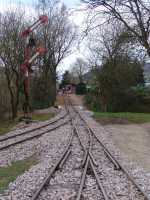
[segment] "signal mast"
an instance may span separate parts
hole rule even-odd
[[[26,44],[24,56],[24,61],[20,68],[21,73],[23,77],[23,88],[25,99],[25,101],[23,105],[24,115],[25,118],[29,118],[29,112],[31,112],[31,109],[29,101],[29,97],[30,79],[30,73],[32,72],[31,65],[36,58],[45,54],[47,50],[46,49],[46,48],[36,46],[36,42],[32,35],[35,29],[36,29],[42,25],[45,25],[48,21],[48,17],[45,15],[41,15],[37,21],[36,21],[29,27],[21,33],[21,37],[26,39]],[[33,51],[34,49],[34,53],[35,54],[31,55]]]

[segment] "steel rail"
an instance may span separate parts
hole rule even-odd
[[[84,169],[81,180],[79,189],[76,200],[80,200],[81,198],[84,185],[86,177],[87,172],[90,159],[89,155],[86,160],[85,166]]]
[[[75,132],[73,128],[72,131],[72,132],[68,140],[68,143],[62,154],[58,160],[57,159],[56,163],[49,172],[47,176],[46,176],[44,180],[40,185],[36,192],[35,193],[32,197],[31,200],[36,200],[41,192],[44,188],[44,187],[48,185],[52,177],[57,170],[62,168],[66,161],[68,157],[71,153],[71,149],[70,149],[73,139]],[[73,116],[72,118],[70,112],[69,114],[69,110],[66,105],[65,103],[65,106],[70,118],[69,121],[69,122],[73,123]]]
[[[101,146],[102,146],[105,153],[113,164],[114,164],[115,169],[119,170],[120,168],[120,166],[118,162],[110,152],[100,140],[99,142]],[[99,139],[95,137],[97,136],[95,134],[86,121],[77,109],[74,108],[75,112],[78,113],[79,116],[86,125],[87,129],[91,132],[96,139]],[[73,104],[72,106],[74,107]]]
[[[123,166],[110,152],[107,148],[100,140],[96,135],[94,132],[95,136],[95,137],[100,144],[102,144],[102,147],[103,145],[105,149],[111,156],[119,166],[120,169],[124,172],[131,182],[135,185],[139,192],[142,192],[140,193],[144,196],[144,200],[150,200],[149,196],[147,194],[139,185],[135,179],[128,171],[126,168],[126,167]]]
[[[92,161],[90,159],[90,164],[92,169],[95,176],[95,178],[99,187],[99,188],[101,191],[105,200],[109,200],[109,198],[107,194],[105,189],[100,181],[99,177],[94,166]]]
[[[11,135],[4,137],[0,138],[0,142],[6,141],[6,140],[14,138],[18,136],[21,136],[35,131],[46,127],[50,125],[54,124],[60,120],[65,118],[68,114],[68,112],[66,113],[65,114],[54,121],[47,123],[43,125],[37,127],[23,132],[18,134]]]
[[[83,149],[85,153],[84,156],[82,163],[82,165],[84,168],[82,175],[80,184],[76,199],[76,200],[80,200],[82,196],[82,193],[84,186],[86,178],[87,171],[89,166],[90,165],[95,177],[97,183],[99,188],[102,193],[103,196],[105,200],[109,200],[108,196],[105,189],[99,179],[98,175],[94,166],[94,165],[97,166],[97,164],[91,152],[92,151],[93,139],[92,135],[89,128],[87,127],[89,126],[86,126],[88,133],[89,138],[88,147],[85,147],[85,146],[82,141],[80,137],[80,135],[76,126],[73,122],[72,120],[72,124],[71,122],[74,131],[76,134]]]
[[[40,137],[45,134],[53,131],[69,123],[70,121],[70,119],[62,123],[55,127],[51,128],[47,130],[37,134],[23,139],[18,141],[13,142],[9,144],[5,145],[1,147],[0,146],[0,151],[3,150],[4,150],[12,146],[15,146],[16,145],[32,139]]]
[[[98,175],[94,166],[95,164],[97,167],[97,164],[92,154],[91,154],[93,142],[93,138],[91,134],[89,133],[90,142],[89,147],[90,148],[86,148],[82,142],[80,138],[79,134],[76,127],[73,129],[76,130],[77,136],[78,136],[80,141],[81,141],[82,146],[85,152],[85,157],[84,155],[82,166],[83,164],[84,168],[81,180],[79,189],[76,200],[80,200],[82,196],[82,192],[84,187],[86,176],[89,164],[90,164],[91,168],[93,172],[97,183],[100,190],[101,191],[103,196],[105,200],[109,200],[108,196],[105,189],[99,179]]]
[[[80,112],[76,109],[75,108],[72,103],[69,103],[73,106],[71,107],[74,107],[75,112],[79,114],[80,118],[84,121],[86,125],[96,139],[103,148],[104,151],[112,163],[114,164],[115,168],[115,169],[122,170],[133,184],[144,197],[144,200],[148,200],[150,199],[148,195],[139,185],[135,179],[122,164],[117,160],[103,143],[97,136],[96,134],[90,126],[83,117]]]
[[[69,139],[69,141],[64,151],[60,157],[57,161],[55,165],[52,168],[48,174],[45,178],[43,182],[40,185],[38,189],[35,193],[31,199],[32,200],[36,200],[39,195],[46,185],[48,185],[48,184],[50,181],[53,175],[57,170],[58,168],[59,170],[60,165],[62,168],[62,164],[61,164],[63,161],[63,165],[64,164],[66,160],[65,158],[68,153],[69,151],[70,153],[70,147],[74,136],[74,132],[73,130]]]

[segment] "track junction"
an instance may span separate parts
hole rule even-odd
[[[97,199],[112,200],[116,199],[125,200],[129,199],[138,200],[148,200],[149,198],[146,193],[107,148],[97,136],[77,107],[73,105],[69,97],[65,97],[65,112],[57,119],[51,122],[47,122],[41,126],[17,134],[6,136],[0,139],[0,150],[4,151],[8,149],[34,139],[41,138],[44,134],[49,135],[59,129],[60,129],[65,140],[62,145],[58,145],[59,149],[56,156],[53,154],[53,160],[50,164],[48,159],[45,158],[47,165],[45,168],[46,172],[40,171],[38,175],[35,175],[37,169],[33,172],[36,184],[30,189],[30,193],[26,190],[19,198],[23,200],[26,199],[36,200],[53,199],[71,200],[89,199],[93,200]],[[14,188],[12,187],[11,191],[13,200],[18,198],[17,194],[13,192]],[[69,127],[66,135],[65,131],[65,126]],[[26,185],[29,181],[29,186],[26,187],[29,189],[31,180],[27,180]],[[45,154],[41,155],[47,156],[48,149]],[[20,189],[23,193],[24,189]]]

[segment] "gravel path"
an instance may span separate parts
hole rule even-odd
[[[142,166],[144,169],[145,170],[150,173],[150,144],[150,123],[144,123],[146,124],[136,125],[138,124],[122,125],[118,124],[108,125],[105,126],[105,129],[110,132],[110,135],[115,144],[120,150],[120,151],[124,152],[124,154],[128,155],[129,159],[134,161],[138,163],[137,164]]]

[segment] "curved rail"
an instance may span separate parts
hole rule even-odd
[[[43,189],[49,182],[51,179],[53,175],[59,168],[60,166],[60,169],[65,162],[66,160],[66,155],[69,155],[68,151],[69,152],[70,152],[70,148],[73,138],[74,134],[73,130],[72,132],[67,145],[59,159],[58,159],[56,163],[45,178],[43,182],[41,184],[38,189],[35,193],[31,199],[32,200],[36,200],[39,195]]]
[[[15,145],[19,144],[32,139],[37,138],[45,134],[55,130],[58,128],[60,128],[60,127],[65,125],[69,123],[70,121],[71,120],[66,120],[68,121],[64,122],[61,124],[53,128],[47,130],[35,135],[22,139],[18,141],[15,141],[9,144],[5,145],[1,147],[0,146],[0,150],[3,150]]]
[[[70,107],[72,108],[84,123],[86,127],[88,135],[88,141],[87,145],[84,144],[82,140],[73,116],[71,116],[71,112],[69,109],[69,105],[68,107],[66,103],[66,110],[67,110],[70,117],[69,122],[71,122],[72,130],[68,138],[68,140],[63,152],[57,160],[53,167],[49,170],[48,174],[45,177],[43,181],[38,187],[38,188],[35,192],[31,198],[31,200],[36,200],[40,194],[43,189],[48,185],[51,179],[57,170],[61,169],[67,160],[67,159],[71,153],[71,147],[74,136],[76,135],[79,140],[80,145],[81,145],[84,152],[84,155],[82,164],[83,170],[80,183],[79,189],[77,193],[76,200],[81,200],[82,198],[82,194],[88,169],[90,168],[93,173],[95,177],[95,179],[101,193],[102,193],[103,197],[105,200],[109,200],[108,194],[106,190],[100,180],[97,171],[97,164],[92,153],[93,139],[94,136],[99,142],[103,148],[106,154],[111,161],[117,169],[120,169],[124,171],[126,175],[128,174],[128,176],[132,182],[139,190],[143,195],[145,198],[145,200],[149,200],[146,194],[141,190],[141,188],[136,185],[135,182],[127,172],[124,169],[117,160],[100,140],[96,136],[95,132],[92,129],[87,123],[85,119],[83,117],[80,112],[77,111],[73,105],[69,102]]]
[[[21,136],[32,132],[46,127],[55,123],[62,119],[64,119],[68,114],[69,113],[65,113],[64,115],[54,121],[46,123],[47,124],[42,125],[37,127],[23,132],[18,134],[11,135],[4,137],[0,138],[0,142],[6,141],[6,140],[14,138],[18,136]]]
[[[83,172],[81,179],[81,180],[79,188],[77,195],[76,200],[80,200],[82,197],[82,192],[84,187],[86,176],[89,168],[89,166],[91,170],[92,170],[96,180],[98,186],[104,198],[104,200],[109,200],[107,193],[100,180],[97,173],[95,166],[97,166],[97,164],[94,157],[93,156],[91,152],[92,151],[93,139],[93,138],[90,132],[89,131],[88,126],[87,129],[89,137],[89,145],[88,147],[83,144],[81,139],[80,136],[80,135],[76,126],[72,120],[72,125],[73,129],[75,132],[84,151],[85,152],[82,165],[84,169]]]
[[[97,136],[96,134],[86,121],[79,111],[76,109],[75,108],[70,100],[69,99],[70,103],[69,104],[71,105],[76,113],[78,113],[79,116],[81,120],[85,123],[87,128],[88,128],[89,131],[90,129],[91,134],[95,137],[98,142],[102,147],[104,151],[110,160],[114,165],[115,169],[120,170],[122,170],[126,175],[129,179],[134,185],[138,190],[144,197],[145,200],[149,200],[149,198],[147,194],[145,192],[139,185],[136,181],[132,176],[133,175],[130,175],[127,169],[114,157],[110,151]]]

